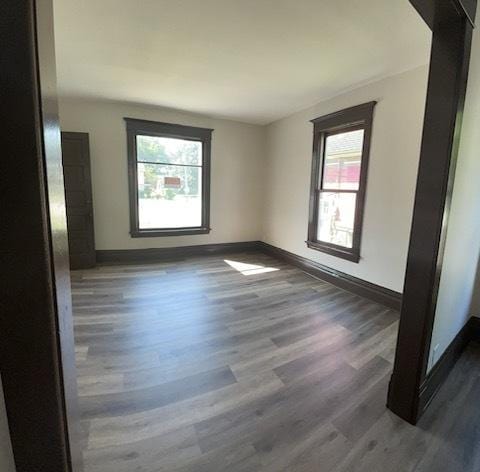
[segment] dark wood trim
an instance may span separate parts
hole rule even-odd
[[[469,321],[470,327],[471,336],[472,340],[476,342],[480,342],[480,317],[476,316],[472,316]]]
[[[458,4],[460,11],[461,9],[464,15],[465,15],[472,26],[473,27],[475,27],[475,19],[477,4],[477,0],[456,0],[454,1]]]
[[[426,410],[436,394],[446,380],[450,372],[466,347],[472,341],[478,341],[480,338],[480,318],[472,317],[465,325],[462,330],[458,333],[427,376],[420,387],[418,395],[419,397],[419,417]]]
[[[258,247],[267,254],[285,261],[318,278],[331,283],[336,286],[386,306],[395,310],[400,310],[402,298],[402,294],[397,292],[361,279],[331,268],[314,261],[269,244],[264,242],[259,242]]]
[[[373,110],[377,103],[376,101],[372,101],[344,109],[310,120],[310,122],[314,124],[314,132],[329,131],[363,123],[366,119],[366,115],[373,114]]]
[[[222,243],[214,244],[160,248],[137,249],[129,250],[96,250],[97,262],[105,264],[123,264],[143,262],[159,262],[167,260],[176,260],[191,256],[197,256],[221,253],[250,251],[259,249],[259,241],[250,241],[246,242]]]
[[[131,129],[137,132],[137,134],[165,137],[174,137],[182,139],[190,139],[194,140],[209,139],[215,129],[209,128],[196,127],[172,123],[162,122],[125,117],[124,120]]]
[[[360,258],[359,254],[352,254],[352,252],[339,246],[331,244],[325,243],[321,243],[317,241],[309,241],[305,241],[308,248],[320,251],[325,253],[331,255],[357,263],[359,262]]]
[[[410,2],[424,21],[425,21],[429,28],[433,30],[434,26],[435,7],[435,3],[431,0],[410,0]],[[449,1],[451,0],[446,0]]]
[[[311,120],[314,126],[314,130],[311,177],[308,232],[306,244],[309,248],[316,250],[357,263],[360,259],[360,253],[364,210],[367,185],[368,167],[370,150],[374,108],[377,102],[373,101],[339,111]],[[354,225],[354,230],[352,238],[352,248],[348,248],[334,244],[317,240],[319,196],[321,192],[337,192],[336,189],[323,189],[323,179],[325,144],[325,140],[328,135],[364,128],[364,135],[361,164],[359,186],[358,191],[349,191],[356,195],[356,203]],[[340,193],[346,191],[338,190]]]
[[[191,228],[176,228],[157,230],[159,229],[149,230],[151,229],[141,230],[131,230],[130,233],[132,237],[136,238],[153,237],[176,236],[197,235],[210,233],[211,228],[197,227]]]
[[[411,233],[405,280],[405,284],[395,362],[388,395],[388,407],[405,420],[415,424],[422,412],[419,393],[425,380],[435,313],[437,295],[443,260],[443,254],[461,125],[468,73],[472,33],[472,26],[466,16],[462,16],[452,0],[442,0],[434,3],[432,47],[423,134]]]
[[[1,67],[0,92],[2,107],[9,112],[2,124],[2,154],[0,178],[2,191],[2,227],[0,244],[2,301],[0,363],[12,447],[17,472],[45,471],[68,472],[81,470],[80,443],[75,435],[79,422],[77,403],[66,222],[56,95],[53,29],[53,8],[51,0],[3,0],[0,7]]]
[[[410,0],[411,3],[433,32],[433,30],[435,25],[436,17],[444,15],[440,10],[454,12],[460,16],[465,17],[470,23],[472,27],[475,27],[475,17],[477,2],[477,0],[438,0],[434,1],[430,0]]]
[[[210,224],[210,208],[211,138],[213,129],[188,126],[130,118],[124,118],[126,123],[129,190],[130,228],[130,234],[132,238],[145,237],[157,237],[191,235],[207,234],[211,231]],[[184,139],[202,142],[202,223],[200,227],[188,228],[163,228],[141,229],[139,223],[138,204],[136,135],[141,135],[165,137]]]
[[[55,319],[57,324],[55,333],[60,356],[60,377],[62,384],[61,398],[66,418],[66,450],[68,454],[68,467],[73,472],[80,472],[83,468],[83,459],[80,440],[81,436],[80,413],[78,398],[77,380],[70,273],[65,194],[61,148],[61,136],[58,107],[54,28],[54,10],[52,0],[36,0],[37,39],[38,43],[37,57],[38,65],[38,84],[41,100],[41,122],[46,175],[45,179],[47,191],[48,211],[47,223],[50,231],[50,247],[53,265],[54,298],[56,313]],[[42,381],[42,375],[38,373],[38,381]]]

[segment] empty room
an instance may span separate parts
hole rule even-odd
[[[476,0],[123,0],[5,0],[0,8],[2,47],[2,101],[11,112],[4,122],[2,267],[2,343],[0,355],[0,470],[62,472],[478,472],[480,468],[480,274],[479,161],[480,131],[480,37],[475,26]]]

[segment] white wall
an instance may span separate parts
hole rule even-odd
[[[267,185],[265,191],[264,217],[265,221],[263,240],[273,245],[376,284],[401,292],[403,288],[404,277],[421,140],[428,71],[427,66],[419,68],[358,88],[271,124],[267,129]],[[305,242],[307,233],[313,125],[308,120],[336,111],[373,100],[378,101],[374,116],[360,262],[357,264],[307,248]]]
[[[261,235],[261,202],[264,144],[264,132],[262,127],[225,120],[216,119],[154,107],[141,107],[113,102],[60,99],[60,118],[62,131],[88,132],[90,137],[96,249],[126,249],[181,246],[201,244],[258,240]],[[129,210],[127,168],[126,132],[123,117],[127,117],[168,122],[214,129],[212,141],[211,200],[211,233],[207,235],[132,239],[129,234]]]
[[[429,368],[432,367],[470,317],[471,311],[471,300],[475,285],[475,280],[480,249],[480,187],[479,183],[480,169],[480,33],[476,28],[474,34],[465,109],[453,193],[446,243],[431,345]],[[476,295],[472,309],[477,310],[476,300],[480,297]],[[480,21],[480,11],[476,20]]]
[[[0,472],[14,472],[15,470],[13,455],[11,447],[10,438],[7,419],[5,407],[2,383],[0,377]]]

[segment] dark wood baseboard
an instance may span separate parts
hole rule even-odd
[[[311,260],[263,242],[259,242],[258,247],[266,253],[283,260],[318,278],[329,282],[334,285],[376,302],[384,305],[395,310],[400,310],[402,298],[402,294],[341,272]]]
[[[480,342],[480,317],[476,316],[472,316],[469,321],[469,325],[470,335],[471,340],[476,342]]]
[[[257,250],[287,262],[314,276],[331,283],[343,289],[347,290],[398,311],[401,305],[402,294],[349,275],[298,255],[289,252],[261,241],[239,242],[176,247],[123,250],[96,250],[97,264],[127,264],[176,260],[180,260],[186,257],[220,253],[237,252]]]
[[[421,417],[423,413],[428,407],[432,400],[447,378],[450,372],[466,347],[472,341],[480,341],[480,318],[476,317],[472,317],[465,325],[450,344],[428,375],[422,385],[418,397],[417,419]]]
[[[178,260],[186,257],[219,253],[238,252],[255,250],[259,250],[259,241],[250,241],[246,242],[239,242],[201,245],[177,247],[122,250],[96,250],[96,259],[98,264],[121,264],[151,262],[165,261],[170,260]]]

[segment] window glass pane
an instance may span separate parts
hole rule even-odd
[[[355,193],[320,192],[319,198],[319,202],[317,236],[317,240],[334,244],[348,248],[352,248],[356,197]]]
[[[363,144],[364,130],[362,129],[327,136],[325,142],[325,151],[323,181],[323,189],[339,189],[358,190],[359,186],[361,160]]]
[[[137,161],[152,162],[170,164],[197,165],[202,165],[202,143],[197,141],[192,141],[174,138],[148,136],[142,135],[137,135],[136,139],[137,147]]]
[[[138,164],[138,195],[139,225],[140,229],[153,229],[191,227],[200,227],[202,223],[202,210],[201,199],[202,190],[201,167],[194,167],[152,164]]]

